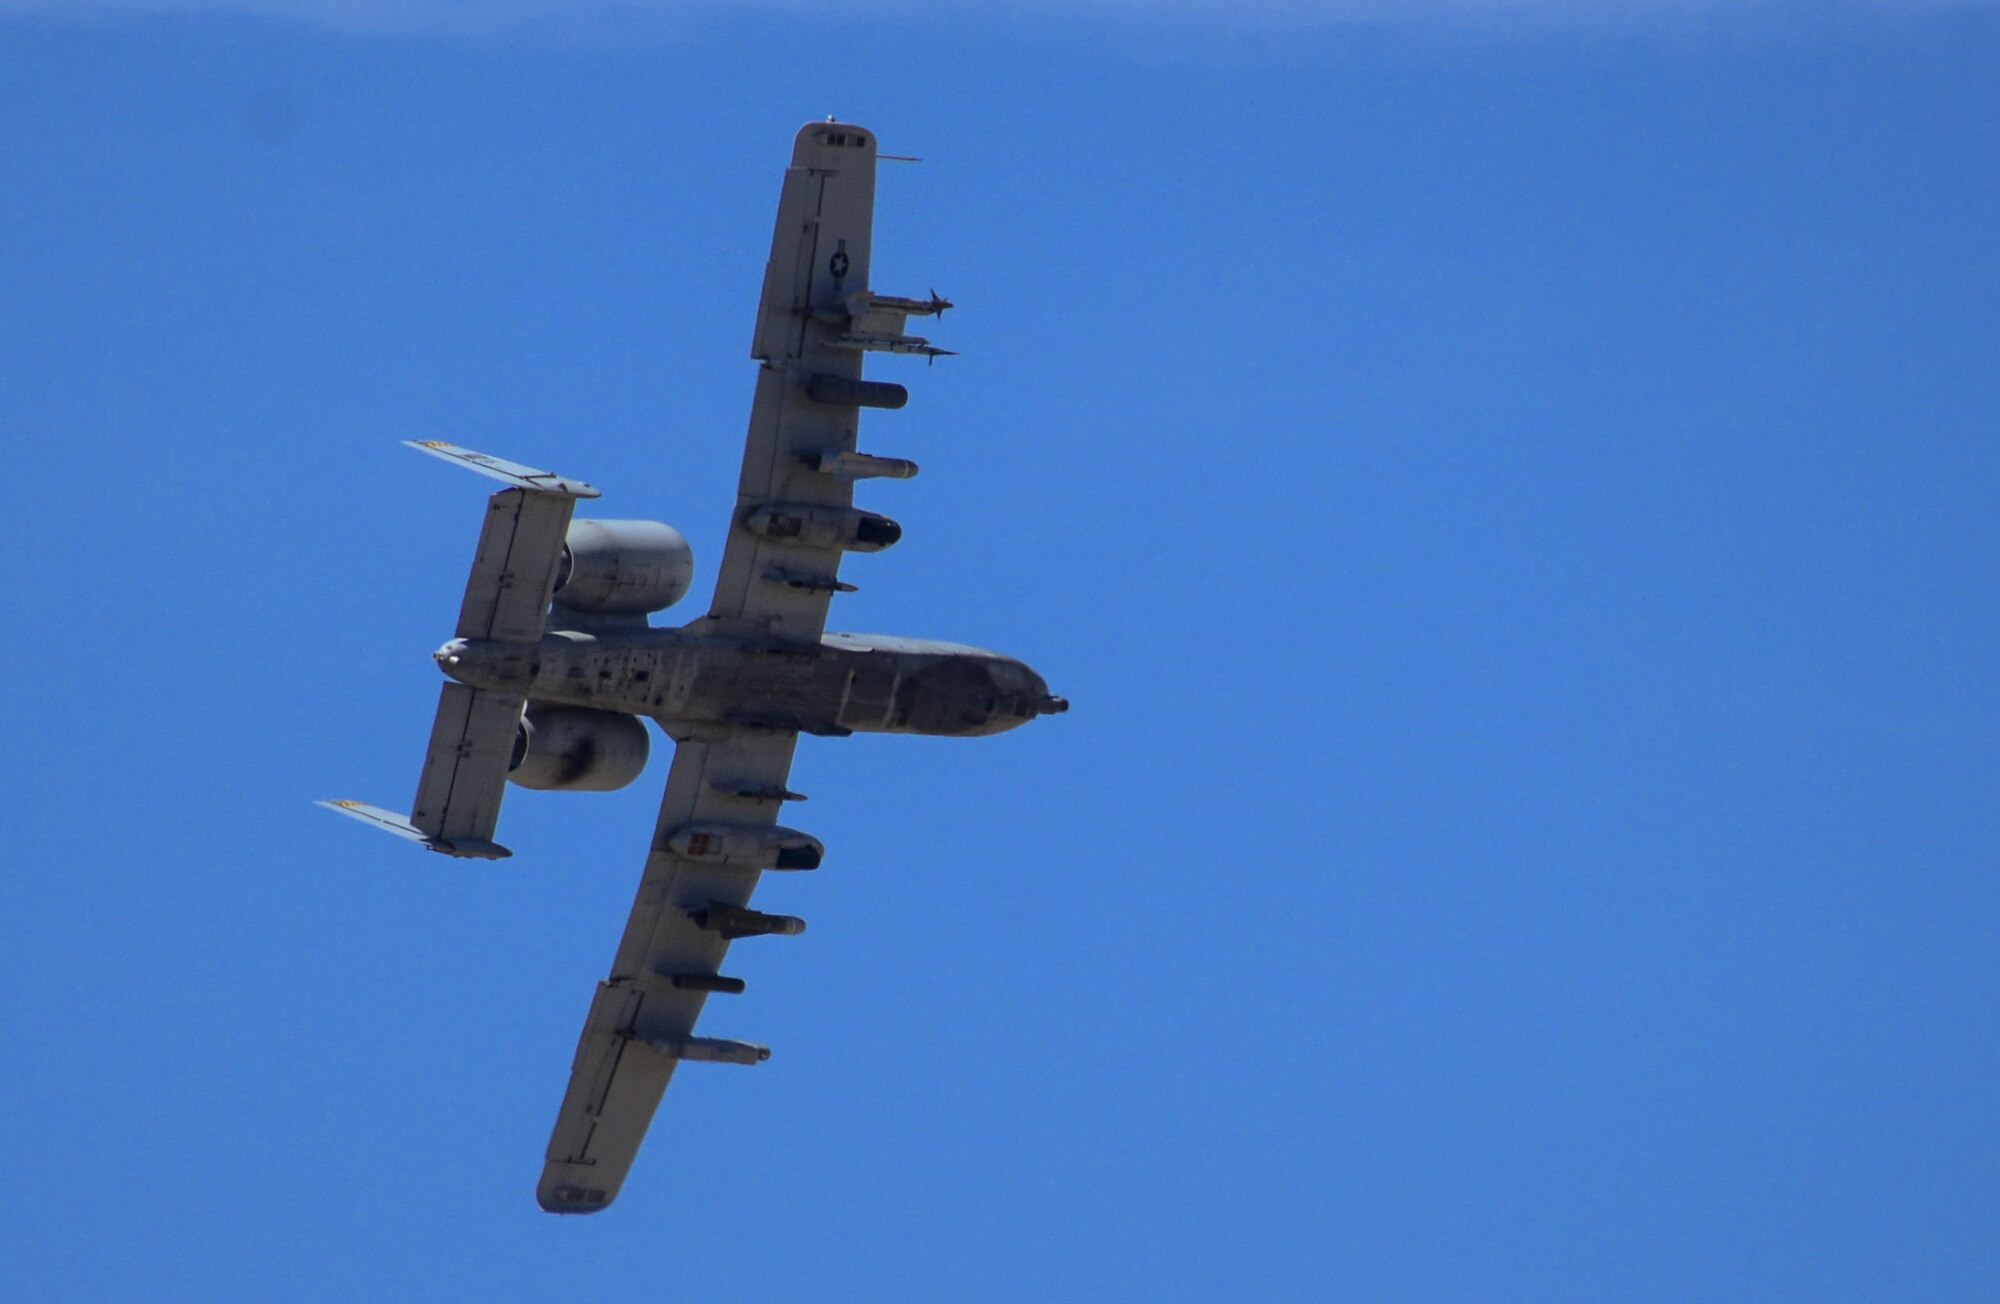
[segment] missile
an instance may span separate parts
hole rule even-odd
[[[800,460],[812,469],[842,480],[881,478],[907,479],[918,474],[918,464],[908,459],[885,457],[841,450],[835,446],[801,455]]]
[[[772,1054],[768,1047],[732,1040],[704,1037],[685,1036],[647,1041],[645,1044],[662,1053],[681,1060],[752,1065],[768,1060]]]
[[[730,994],[741,994],[746,988],[746,983],[741,979],[715,974],[689,973],[675,973],[670,975],[670,982],[677,989]]]
[[[806,384],[807,395],[815,402],[837,406],[861,406],[888,409],[900,409],[909,401],[906,387],[892,383],[856,380],[825,373],[814,373],[808,377]]]
[[[805,921],[797,917],[766,913],[735,906],[716,903],[688,912],[697,926],[731,940],[758,935],[800,935],[807,929]]]

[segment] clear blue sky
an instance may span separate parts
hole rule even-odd
[[[12,480],[4,568],[22,587],[9,646],[0,1023],[0,1292],[17,1299],[1991,1299],[2000,1288],[1996,515],[2000,510],[2000,13],[1991,5],[1417,5],[1369,19],[1314,5],[1056,7],[643,5],[500,22],[494,5],[297,4],[42,5],[0,0],[0,431]],[[963,358],[872,365],[915,397],[864,424],[865,447],[922,461],[921,478],[862,491],[908,529],[898,549],[851,562],[836,627],[952,638],[1022,655],[1076,708],[996,740],[807,740],[794,776],[828,867],[766,883],[758,903],[811,918],[806,937],[741,943],[704,1030],[773,1044],[769,1065],[681,1073],[618,1207],[591,1220],[539,1214],[532,1189],[583,1014],[631,901],[664,765],[619,795],[510,797],[504,865],[449,863],[331,817],[312,798],[408,802],[485,489],[395,442],[445,437],[603,485],[603,512],[678,523],[712,584],[752,388],[748,335],[790,133],[836,112],[925,163],[883,169],[876,287],[959,300],[934,335]]]

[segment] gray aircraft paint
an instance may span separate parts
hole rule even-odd
[[[703,726],[782,721],[805,733],[874,732],[967,736],[999,733],[1060,708],[1041,677],[1017,660],[974,648],[917,640],[833,634],[814,645],[794,645],[702,634],[694,627],[623,634],[554,630],[533,646],[452,640],[434,654],[445,673],[470,687],[523,696],[532,704],[565,704],[655,717],[676,738],[695,736]]]
[[[709,996],[739,993],[746,984],[719,971],[729,945],[737,939],[799,935],[806,921],[747,908],[763,870],[816,870],[827,850],[812,834],[777,823],[783,804],[805,800],[787,785],[798,734],[840,737],[857,731],[979,737],[1068,709],[1022,661],[976,648],[929,640],[825,632],[831,597],[855,587],[838,576],[844,554],[880,551],[901,539],[901,526],[852,502],[856,482],[913,478],[914,461],[859,451],[855,442],[862,410],[897,410],[909,400],[904,386],[862,378],[865,354],[946,355],[904,329],[908,316],[942,315],[949,301],[876,295],[868,287],[876,152],[872,131],[832,121],[801,128],[785,176],[751,351],[760,366],[736,500],[710,612],[677,628],[653,628],[646,614],[674,604],[688,588],[694,562],[683,535],[657,522],[572,519],[576,501],[600,497],[594,486],[437,441],[412,446],[509,486],[491,497],[454,636],[433,655],[446,676],[410,816],[349,800],[323,805],[452,857],[495,858],[510,854],[493,839],[507,782],[570,792],[618,788],[635,779],[651,750],[636,718],[652,718],[677,744],[643,874],[611,971],[591,1001],[536,1195],[543,1208],[557,1213],[597,1212],[616,1199],[671,1077],[683,1060],[751,1066],[770,1058],[768,1047],[692,1032]]]

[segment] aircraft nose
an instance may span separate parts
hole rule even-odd
[[[1065,698],[1050,694],[1046,680],[1039,674],[1019,661],[1011,663],[1015,688],[1009,712],[1023,720],[1043,715],[1062,713],[1068,709],[1069,703]]]
[[[440,646],[432,655],[434,660],[447,674],[451,674],[464,660],[469,647],[465,639],[455,638]]]
[[[1050,693],[1047,682],[1040,674],[1030,670],[1028,674],[1029,681],[1027,694],[1024,703],[1031,716],[1058,714],[1068,711],[1069,705],[1068,699]]]

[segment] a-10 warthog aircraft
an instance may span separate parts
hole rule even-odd
[[[852,506],[855,481],[915,475],[914,463],[856,451],[860,410],[904,406],[902,386],[863,379],[863,357],[874,350],[933,357],[944,351],[904,332],[907,316],[942,314],[947,301],[879,296],[868,288],[877,148],[873,132],[832,121],[802,128],[785,176],[751,352],[760,365],[738,493],[710,612],[678,628],[652,627],[646,614],[673,606],[692,582],[692,553],[679,532],[659,522],[571,519],[576,500],[600,496],[590,485],[437,442],[413,445],[509,485],[491,498],[454,637],[433,655],[447,677],[410,816],[346,800],[325,804],[453,857],[506,857],[494,834],[506,782],[557,791],[602,791],[629,785],[647,762],[649,716],[677,743],[638,896],[610,972],[592,1001],[537,1193],[549,1212],[596,1212],[616,1197],[675,1068],[683,1059],[755,1064],[770,1055],[761,1045],[694,1035],[708,994],[741,992],[744,983],[719,971],[732,939],[801,933],[802,920],[748,908],[762,870],[813,870],[824,854],[819,840],[777,823],[782,804],[804,799],[786,786],[799,733],[841,737],[856,731],[993,735],[1068,705],[1022,662],[965,645],[824,632],[843,553],[883,550],[902,534],[890,518]]]

